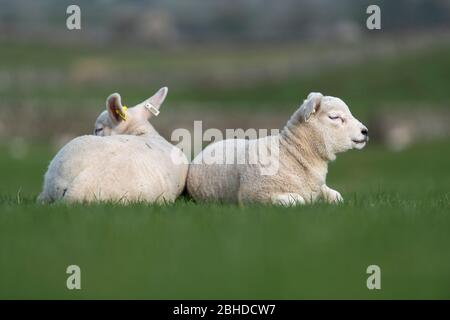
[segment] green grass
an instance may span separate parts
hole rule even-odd
[[[0,158],[1,175],[0,226],[0,298],[259,298],[282,299],[313,298],[450,298],[450,252],[447,247],[450,240],[450,175],[448,169],[450,158],[450,141],[417,146],[400,153],[392,153],[372,144],[365,151],[344,153],[330,168],[329,184],[343,193],[346,203],[338,206],[322,204],[292,208],[265,206],[238,207],[209,204],[196,204],[185,198],[169,206],[147,206],[142,204],[119,206],[110,204],[66,206],[61,204],[48,206],[36,205],[33,199],[40,189],[41,176],[51,155],[46,147],[33,146],[23,160],[12,160],[7,149],[3,148]],[[82,268],[82,291],[67,291],[65,268],[72,263]],[[382,273],[382,290],[370,292],[366,287],[366,267],[372,264],[380,265]]]

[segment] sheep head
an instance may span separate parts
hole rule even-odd
[[[157,91],[154,95],[142,102],[132,108],[128,108],[122,104],[122,100],[119,93],[112,93],[106,100],[106,110],[100,114],[95,123],[94,135],[105,136],[122,134],[137,135],[141,135],[156,132],[149,122],[150,118],[159,114],[159,110],[167,95],[168,91],[168,87],[163,87]]]
[[[335,154],[346,151],[350,149],[363,149],[368,140],[368,130],[361,122],[352,115],[349,108],[341,99],[330,96],[324,96],[320,93],[314,93],[309,94],[303,103],[290,119],[290,125],[295,128],[308,132],[314,141],[310,142],[316,145],[322,147],[326,150],[326,155],[330,160],[334,160]]]

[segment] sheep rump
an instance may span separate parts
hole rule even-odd
[[[187,170],[187,164],[173,164],[172,155],[178,155],[182,161],[184,154],[160,136],[154,136],[150,139],[129,135],[121,135],[101,137],[88,135],[76,138],[63,147],[51,162],[44,180],[44,188],[38,200],[42,202],[51,202],[61,200],[69,202],[115,201],[123,203],[138,201],[155,202],[160,203],[173,201],[183,192]]]

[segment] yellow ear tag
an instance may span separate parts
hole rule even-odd
[[[116,109],[116,113],[121,119],[125,121],[127,120],[127,116],[126,112],[128,108],[126,107],[128,106],[122,106],[122,108],[120,109]]]

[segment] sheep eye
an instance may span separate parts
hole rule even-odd
[[[330,116],[328,117],[332,120],[336,120],[341,118],[338,116]]]
[[[103,131],[103,128],[96,128],[95,131],[95,135],[96,135]]]

